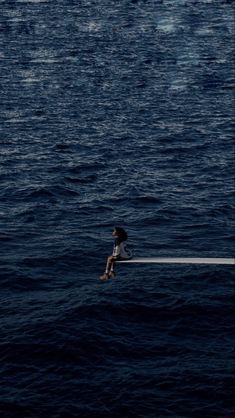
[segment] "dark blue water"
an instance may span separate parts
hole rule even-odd
[[[111,229],[116,225],[126,228],[136,256],[194,256],[230,257],[234,256],[233,227],[234,98],[232,89],[234,79],[233,52],[234,11],[232,1],[214,0],[95,0],[9,0],[0,2],[0,92],[1,98],[0,127],[0,280],[1,318],[0,349],[1,367],[0,410],[2,418],[161,418],[220,418],[233,416],[232,390],[234,305],[233,266],[199,265],[119,265],[117,278],[103,283],[98,280],[104,269],[105,260],[112,250]]]

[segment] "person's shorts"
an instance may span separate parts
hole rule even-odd
[[[115,256],[113,257],[115,261],[121,261],[130,260],[132,257],[133,256],[129,257],[123,257],[119,256]]]

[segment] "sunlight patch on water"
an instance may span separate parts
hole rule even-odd
[[[161,21],[157,24],[157,29],[163,32],[169,33],[177,31],[176,30],[176,28],[174,23],[167,19],[165,19]]]

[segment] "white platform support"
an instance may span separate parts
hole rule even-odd
[[[235,258],[211,258],[191,257],[135,257],[129,260],[121,260],[116,262],[121,263],[155,263],[162,264],[160,263],[179,264],[200,264],[231,265],[235,265]]]

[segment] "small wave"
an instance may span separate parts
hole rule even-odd
[[[9,234],[10,233],[0,233],[0,242],[5,242],[10,241],[14,239],[14,236]]]
[[[88,164],[82,163],[79,165],[68,168],[67,171],[71,174],[76,174],[80,175],[85,172],[93,172],[98,173],[96,172],[102,169],[106,167],[105,166],[103,163],[99,163],[98,161],[93,162],[95,163]]]
[[[18,200],[27,201],[31,199],[34,200],[46,199],[50,199],[50,200],[54,198],[54,196],[53,192],[46,187],[31,186],[29,187],[23,187],[15,188],[11,187],[5,188],[3,198],[7,197],[11,197],[15,199],[16,201]]]
[[[29,200],[38,200],[36,201],[45,200],[56,201],[59,195],[60,196],[75,196],[78,194],[76,190],[73,190],[66,186],[60,184],[58,185],[54,185],[49,187],[51,188],[45,187],[37,188],[33,190],[31,188],[23,190],[21,194],[19,191],[15,191],[18,196],[21,195],[25,197]]]
[[[142,196],[141,196],[130,198],[130,201],[136,202],[138,205],[138,203],[149,204],[158,203],[158,204],[162,203],[161,199],[159,197],[155,196],[148,195],[144,195]]]
[[[15,290],[20,291],[37,291],[44,288],[45,281],[45,277],[39,277],[31,276],[19,269],[15,268],[16,269],[10,268],[1,268],[0,271],[1,283],[1,287],[4,289],[8,289],[11,291]]]
[[[90,175],[82,177],[76,177],[66,176],[65,179],[67,182],[74,183],[93,183],[96,179],[97,181],[98,176],[94,174],[92,175]]]
[[[53,186],[53,192],[55,196],[77,196],[78,194],[79,193],[75,190],[71,189],[66,186],[57,185],[59,186]]]
[[[28,191],[28,197],[31,198],[35,199],[48,198],[54,198],[54,196],[52,192],[45,188],[41,188],[34,191]]]
[[[60,143],[55,145],[55,149],[59,151],[69,151],[71,147],[71,145],[69,144],[64,143]]]

